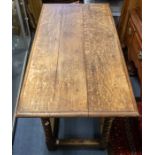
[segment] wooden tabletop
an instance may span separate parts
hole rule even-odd
[[[127,116],[138,116],[138,113],[130,82],[121,49],[113,18],[108,4],[44,4],[41,13],[38,25],[30,55],[20,95],[17,110],[17,117],[76,117],[80,116],[87,117],[104,117]]]

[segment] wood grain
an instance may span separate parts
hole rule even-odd
[[[73,8],[72,5],[67,5],[64,7],[62,7],[62,12],[63,16],[62,20],[60,41],[59,54],[57,72],[55,84],[55,91],[52,104],[49,105],[49,108],[58,111],[62,112],[79,113],[88,113],[87,100],[86,79],[84,64],[83,55],[83,47],[82,22],[83,22],[82,17],[82,11],[80,6],[76,4]]]
[[[89,115],[104,115],[104,112],[108,113],[117,112],[121,112],[126,111],[130,112],[134,111],[135,107],[133,104],[128,104],[133,102],[133,97],[131,97],[131,91],[130,91],[126,73],[122,64],[122,58],[120,52],[122,52],[119,47],[117,34],[114,29],[114,25],[110,13],[106,16],[101,12],[103,11],[90,6],[87,7],[85,7],[85,28],[84,26],[85,32],[85,53],[87,73],[87,82],[88,87],[87,89],[88,93]]]
[[[21,91],[17,113],[17,117],[59,117],[98,116],[137,116],[138,114],[131,86],[125,64],[117,34],[109,6],[110,5],[104,4],[44,4],[42,10],[33,45],[27,68],[26,73]]]

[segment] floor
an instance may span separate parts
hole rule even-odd
[[[64,150],[48,151],[45,144],[44,137],[43,129],[42,128],[40,119],[34,119],[36,118],[31,119],[27,118],[29,119],[18,119],[17,127],[16,132],[15,139],[13,147],[13,155],[88,155],[86,154],[93,155],[107,155],[107,151],[91,149],[91,150],[86,149],[76,150]],[[59,137],[62,138],[64,137],[67,138],[73,137],[78,138],[78,137],[85,138],[89,138],[98,137],[99,135],[99,131],[98,121],[97,119],[79,118],[76,119],[70,118],[66,119],[61,119],[60,122],[60,126]]]
[[[64,150],[48,151],[46,147],[45,142],[43,130],[42,128],[40,119],[34,118],[21,118],[17,120],[17,121],[14,140],[13,145],[13,155],[89,155],[108,155],[107,150],[95,150],[91,149],[91,150],[87,149],[77,150]],[[59,137],[81,137],[86,138],[84,137],[91,138],[98,137],[99,135],[99,124],[97,119],[87,118],[78,118],[74,119],[72,118],[66,119],[62,118],[60,121],[60,126]],[[13,73],[12,77],[13,83],[12,89],[13,95],[12,93],[13,99],[12,97],[13,105],[13,113],[14,113],[19,83],[23,64],[24,57],[27,51],[26,50],[22,45],[23,44],[22,40],[21,40],[15,36],[13,36],[13,62],[12,67]],[[138,80],[136,76],[130,78],[133,86],[133,90],[136,97],[140,97],[140,88]],[[15,48],[16,43],[18,42],[20,41],[21,42],[17,44],[21,44],[21,48]],[[91,0],[91,2],[99,2],[101,1],[96,1]],[[115,13],[117,12],[117,8],[113,11]],[[86,0],[86,2],[90,2],[90,0]],[[111,0],[109,1],[113,1],[115,0]]]

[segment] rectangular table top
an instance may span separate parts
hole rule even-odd
[[[23,83],[20,94],[17,110],[17,117],[83,117],[98,117],[133,116],[138,116],[137,108],[129,78],[125,64],[117,33],[111,12],[108,4],[44,4],[41,13],[35,36],[28,63]]]

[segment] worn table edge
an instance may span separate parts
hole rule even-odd
[[[25,112],[26,113],[18,112],[16,113],[16,117],[18,118],[22,117],[22,118],[26,117],[24,118],[31,118],[35,117],[37,118],[40,117],[38,118],[49,117],[137,117],[139,116],[139,112],[138,111],[124,112],[125,111],[121,112],[122,111],[118,112],[48,112],[44,113],[44,112],[33,113]]]

